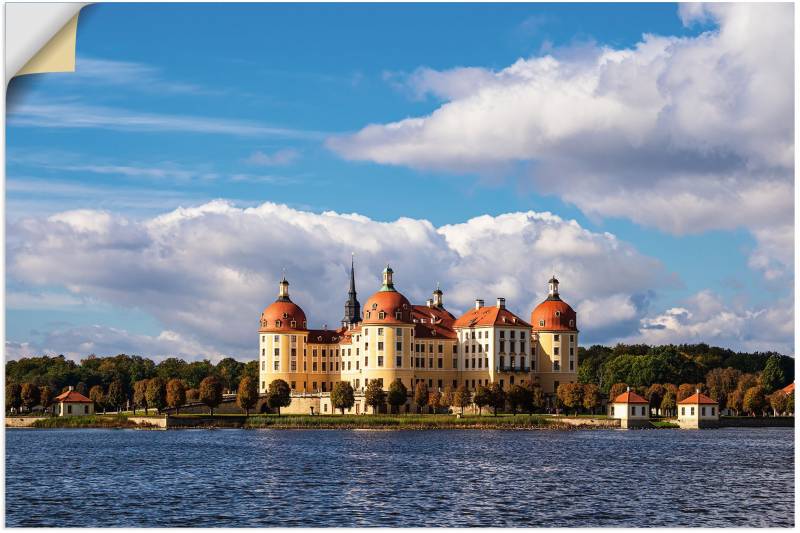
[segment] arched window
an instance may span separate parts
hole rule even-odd
[[[373,303],[372,308],[373,309],[377,309],[377,303]]]
[[[293,319],[290,323],[291,328],[294,329],[296,328],[296,321],[294,320]]]
[[[369,319],[370,317],[370,311],[367,311],[366,314],[366,318]]]
[[[281,327],[281,320],[276,320],[275,325],[277,327]]]
[[[379,314],[379,319],[384,319],[385,317],[385,312],[383,311],[382,310]]]
[[[546,326],[545,325],[545,321],[544,320],[540,320],[539,322],[539,326],[542,327]]]

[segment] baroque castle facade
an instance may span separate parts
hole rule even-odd
[[[338,381],[349,381],[357,393],[363,392],[369,381],[379,380],[386,390],[392,381],[401,380],[410,391],[421,381],[434,388],[466,386],[470,389],[496,382],[505,388],[534,380],[539,383],[546,398],[551,397],[560,383],[575,382],[578,365],[578,333],[576,312],[559,296],[559,281],[554,277],[549,280],[549,296],[530,313],[530,324],[508,309],[504,298],[497,298],[495,305],[485,305],[483,299],[476,300],[473,308],[457,318],[444,307],[443,293],[438,287],[424,306],[413,304],[395,288],[392,269],[388,265],[384,271],[382,287],[367,300],[362,312],[356,293],[354,267],[351,263],[350,285],[344,316],[338,329],[309,329],[305,312],[289,298],[289,282],[284,278],[280,281],[278,299],[265,308],[260,318],[259,339],[260,392],[265,392],[272,380],[281,379],[289,384],[294,394],[326,396]]]

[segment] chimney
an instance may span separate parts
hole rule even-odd
[[[701,393],[701,389],[699,388],[697,388],[695,389],[697,394],[699,395]]]
[[[498,297],[496,301],[496,307],[500,309],[505,309],[505,298],[499,297]]]
[[[429,308],[432,308],[434,303],[434,300],[431,298],[429,298],[426,303]]]
[[[475,309],[478,309],[484,306],[484,300],[480,299],[476,299],[475,302]]]
[[[73,386],[69,386],[68,388],[68,392],[69,390],[70,392],[74,390],[74,387]]]
[[[627,392],[630,392],[630,386],[627,386],[626,389]]]

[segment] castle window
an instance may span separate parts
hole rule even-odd
[[[378,328],[377,334],[379,335],[377,336],[382,336],[383,334],[383,328]]]
[[[274,364],[274,371],[278,371],[279,369],[279,361],[275,361]]]
[[[443,353],[443,346],[444,348],[443,344],[439,344],[438,347],[438,353]]]
[[[378,344],[378,351],[383,351],[384,349],[384,345],[383,341],[379,341]]]
[[[373,302],[372,309],[377,309],[377,305],[378,304],[374,303]]]
[[[560,362],[558,361],[553,361],[553,371],[560,371]]]
[[[377,366],[379,367],[383,367],[383,356],[378,356],[377,359]]]
[[[570,360],[569,363],[569,367],[570,371],[574,371],[574,360]]]
[[[458,364],[458,360],[457,358],[453,358],[452,363],[452,367],[453,369],[457,369]]]
[[[457,354],[458,352],[458,346],[459,345],[455,344],[453,346],[453,354]]]
[[[292,320],[290,323],[290,327],[293,329],[297,328],[296,327],[296,321]]]
[[[312,351],[312,355],[315,359],[317,356],[317,349],[313,349]]]
[[[279,356],[279,348],[275,348],[274,351],[274,356],[277,357]]]
[[[501,330],[499,333],[499,337],[500,339],[504,339],[505,337],[505,331]]]
[[[403,329],[401,328],[396,328],[396,335],[398,338],[402,338],[403,336]]]
[[[438,368],[443,368],[443,360],[444,359],[440,358],[438,360]]]
[[[291,369],[289,369],[293,372],[296,372],[297,368],[296,367],[296,361],[291,361]]]
[[[317,371],[317,362],[312,362],[312,371],[315,372]]]
[[[396,366],[398,367],[402,367],[402,356],[396,356]]]
[[[516,332],[513,330],[510,331],[510,332],[510,338],[512,339],[516,338],[515,337]]]
[[[304,328],[308,327],[307,326],[307,322],[305,321],[303,321],[302,326]]]
[[[402,343],[403,342],[400,341],[396,342],[396,351],[402,352]]]
[[[369,319],[370,317],[370,313],[368,310],[366,313],[366,318]],[[365,332],[366,334],[366,331]]]
[[[500,340],[499,343],[499,351],[502,353],[506,352],[505,351],[505,342],[504,340]],[[502,339],[502,334],[501,337]]]
[[[545,325],[545,321],[543,320],[539,320],[539,325],[540,327],[544,327]]]
[[[559,351],[560,353],[559,347],[554,347],[554,355],[558,356],[559,355],[560,355]]]
[[[261,353],[262,356],[265,356],[265,350],[266,349],[262,348]]]
[[[380,311],[379,314],[379,319],[385,319],[385,313],[384,311]]]
[[[396,311],[395,316],[395,317],[397,320],[401,320],[402,318],[402,312],[400,311]]]
[[[274,335],[274,342],[279,342],[279,335]]]
[[[264,371],[265,371],[265,361],[262,361],[261,364],[261,370]]]

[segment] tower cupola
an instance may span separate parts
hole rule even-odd
[[[557,280],[554,274],[549,281],[549,285],[548,292],[549,290],[549,295],[548,299],[556,300],[560,299],[559,292],[559,283],[558,278]]]
[[[387,264],[386,268],[383,271],[383,284],[380,291],[395,291],[393,283],[393,271],[389,265]]]
[[[434,307],[443,307],[443,293],[440,288],[438,281],[437,286],[433,292],[433,296],[432,301]]]
[[[291,301],[289,297],[289,282],[286,280],[285,275],[279,283],[279,290],[278,301]]]

